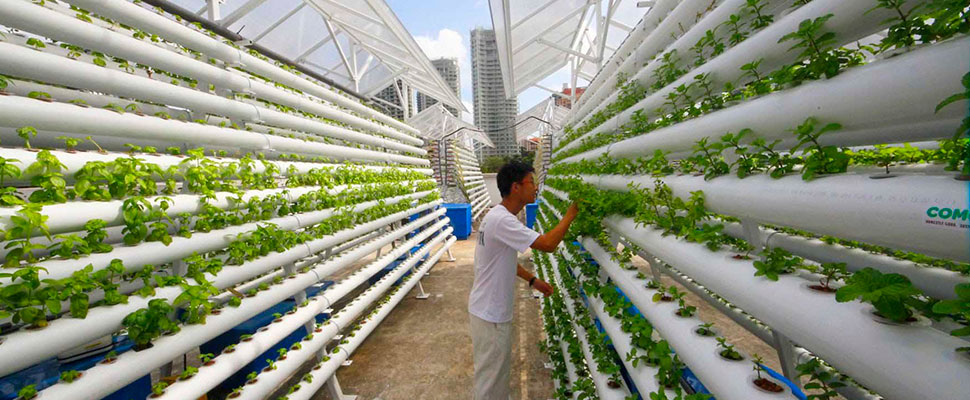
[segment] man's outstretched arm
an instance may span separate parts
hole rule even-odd
[[[530,246],[533,249],[545,252],[553,252],[563,239],[570,225],[576,217],[578,210],[577,204],[572,203],[560,222],[554,228],[539,236]]]

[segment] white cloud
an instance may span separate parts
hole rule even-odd
[[[463,103],[471,114],[472,108],[470,101],[472,96],[471,71],[470,53],[468,47],[468,40],[465,35],[456,31],[449,29],[442,29],[438,31],[436,36],[420,35],[415,37],[416,42],[430,59],[443,58],[457,58],[459,63],[461,98]]]

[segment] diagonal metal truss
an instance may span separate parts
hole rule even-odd
[[[275,49],[288,58],[368,97],[373,96],[396,81],[401,81],[404,86],[425,94],[459,110],[466,111],[461,101],[438,74],[426,56],[384,0],[175,0],[175,2],[194,10],[198,8],[198,14],[261,45]],[[398,109],[406,104],[392,104]]]
[[[566,66],[570,67],[570,86],[575,89],[580,79],[587,81],[591,79],[616,48],[616,43],[626,37],[633,25],[641,18],[650,4],[631,0],[489,0],[505,88],[506,96],[512,97],[537,84],[543,79]]]

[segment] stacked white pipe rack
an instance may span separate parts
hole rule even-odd
[[[24,148],[0,148],[4,197],[0,218],[7,262],[0,270],[0,289],[35,288],[20,300],[4,295],[0,304],[0,377],[117,335],[154,334],[149,341],[85,371],[76,383],[61,382],[39,389],[36,399],[100,399],[157,370],[172,374],[171,361],[289,298],[299,306],[229,348],[166,389],[157,385],[158,398],[183,399],[203,396],[298,328],[306,327],[308,336],[271,370],[239,389],[241,398],[263,398],[308,362],[324,360],[311,372],[316,383],[291,390],[300,398],[309,398],[327,381],[346,358],[454,243],[417,130],[336,90],[303,77],[161,11],[123,0],[48,2],[13,0],[0,3],[0,27],[7,27],[0,38],[0,137],[6,145],[23,142]],[[178,314],[156,315],[140,322],[127,317],[150,310],[161,303],[183,309]],[[344,305],[337,303],[396,262],[384,277]],[[307,290],[345,271],[343,279],[310,299]],[[320,313],[335,314],[319,327],[313,324]],[[41,289],[53,287],[70,295],[57,297]],[[352,341],[338,345],[339,335],[354,333]],[[362,266],[358,261],[374,253],[376,258]]]
[[[961,124],[968,112],[964,76],[970,68],[970,40],[963,34],[895,43],[902,15],[917,20],[936,6],[927,1],[908,1],[897,10],[877,1],[814,0],[803,5],[781,0],[659,1],[651,9],[589,86],[568,119],[570,126],[559,138],[543,188],[547,201],[540,206],[540,219],[554,221],[572,200],[601,224],[577,239],[583,249],[560,247],[545,273],[565,294],[564,271],[575,275],[576,285],[588,281],[618,287],[680,359],[717,399],[795,398],[786,383],[778,393],[769,393],[753,384],[752,355],[740,353],[744,363],[719,357],[720,346],[695,330],[704,322],[691,315],[681,315],[677,302],[664,302],[661,280],[685,287],[777,350],[782,374],[797,387],[802,384],[797,365],[818,359],[823,363],[814,370],[844,384],[833,389],[846,399],[963,399],[970,388],[970,360],[967,356],[966,314],[944,311],[937,303],[951,304],[967,292],[970,242],[966,219],[970,191],[962,174],[944,169],[941,158],[874,165],[857,156],[860,148],[927,141],[960,149],[967,134]],[[782,68],[808,66],[815,61],[798,47],[799,40],[823,38],[826,42],[817,52],[859,50],[852,65],[842,60],[837,74],[775,86],[763,92],[737,96],[761,83],[783,80]],[[837,290],[844,286],[859,287],[860,272],[881,275],[917,292],[906,307],[913,317],[900,323],[875,315],[879,300]],[[632,334],[607,312],[611,303],[589,294],[586,304],[602,324],[641,395],[658,390],[655,378],[629,362]],[[708,212],[695,231],[682,234],[663,228],[670,195]],[[774,165],[740,175],[736,169],[768,146],[774,154],[799,159],[791,170],[768,176]],[[848,156],[848,168],[811,175],[811,147]],[[777,249],[799,265],[770,278],[757,271],[769,268]],[[597,209],[596,194],[625,199],[624,210]],[[828,281],[811,270],[844,263],[845,272]],[[639,271],[622,254],[643,258],[651,272]],[[722,135],[747,131],[737,146],[729,145]],[[720,237],[733,244],[705,246],[706,235]],[[803,131],[816,132],[828,123],[836,129],[807,139]],[[731,101],[705,110],[708,100],[719,97]],[[949,155],[958,168],[970,160]],[[968,3],[954,9],[964,18]],[[607,393],[593,374],[598,394]],[[679,210],[678,219],[697,211]],[[727,171],[715,171],[719,160]],[[582,251],[596,264],[588,266]],[[758,29],[749,27],[760,17]]]

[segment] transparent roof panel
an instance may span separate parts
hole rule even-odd
[[[516,121],[516,142],[526,138],[554,132],[561,129],[569,112],[569,108],[560,106],[555,103],[555,97],[550,97],[517,116]]]
[[[496,34],[500,63],[504,79],[506,95],[512,97],[534,85],[571,62],[575,62],[578,67],[576,73],[579,78],[590,80],[642,17],[649,8],[638,8],[635,0],[489,0],[493,24]]]
[[[225,0],[219,7],[217,23],[343,85],[369,96],[392,84],[397,79],[403,80],[415,90],[424,93],[460,110],[467,111],[460,100],[437,73],[425,54],[383,0]],[[173,0],[178,4],[205,16],[207,12],[205,0]]]
[[[406,122],[421,132],[424,137],[430,140],[439,140],[445,138],[455,139],[463,143],[469,148],[473,148],[473,142],[477,142],[489,147],[495,147],[487,135],[476,127],[454,116],[440,103],[437,103],[415,115]]]

